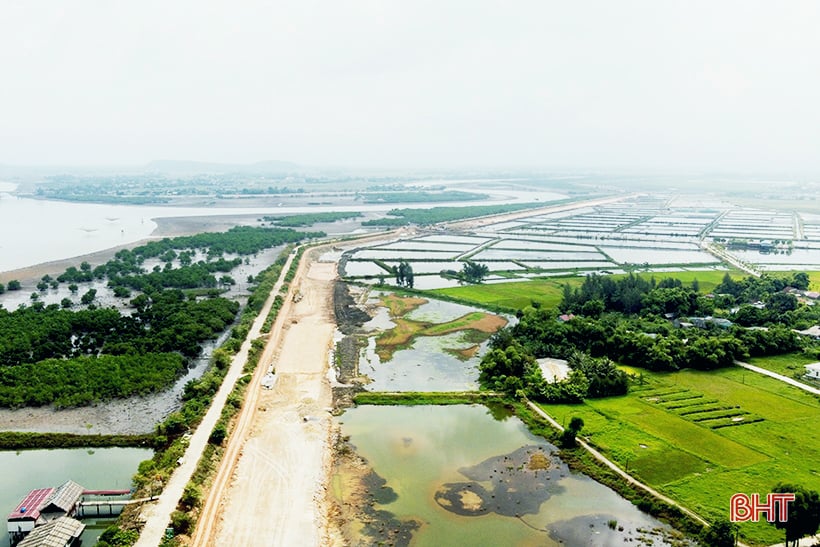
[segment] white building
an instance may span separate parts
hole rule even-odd
[[[814,363],[805,365],[805,369],[806,371],[805,376],[809,378],[814,379],[820,380],[820,362]]]

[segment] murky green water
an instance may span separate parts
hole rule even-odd
[[[407,348],[396,350],[388,361],[382,362],[376,352],[376,334],[370,337],[367,346],[361,349],[359,371],[373,381],[365,387],[370,391],[461,391],[478,389],[479,362],[487,347],[486,336],[480,336],[477,341],[469,331],[459,331],[441,336],[415,336]],[[426,303],[406,314],[403,318],[415,321],[434,323],[446,323],[478,310],[468,306],[430,299]],[[365,329],[385,331],[395,326],[385,308],[381,307],[372,320],[365,325]],[[475,346],[480,341],[476,356],[468,357],[458,354],[458,350],[466,350]],[[509,322],[515,318],[507,318]]]
[[[386,511],[405,524],[416,522],[409,545],[418,546],[466,545],[543,546],[613,546],[639,540],[638,528],[649,530],[663,526],[609,489],[583,475],[573,474],[554,454],[554,447],[529,433],[517,418],[506,417],[502,409],[492,412],[483,406],[454,406],[380,407],[364,406],[348,410],[341,418],[343,433],[385,482],[384,487],[375,486],[377,502],[372,509]],[[547,463],[547,469],[530,469],[530,463]],[[657,536],[653,536],[654,545],[668,545]],[[614,530],[607,525],[610,520],[618,521]],[[378,539],[364,538],[363,542],[375,543]]]
[[[78,483],[87,489],[130,489],[131,477],[136,473],[139,462],[152,457],[153,452],[147,449],[125,448],[100,448],[96,449],[71,449],[8,451],[0,451],[0,468],[5,471],[0,476],[0,512],[4,517],[13,511],[21,500],[33,489],[59,486],[69,479]],[[95,526],[96,519],[83,519],[87,527],[83,535],[83,545],[90,546],[95,544],[97,536],[113,521],[105,519]],[[0,547],[8,547],[8,535],[4,529],[0,537]]]
[[[368,376],[373,381],[365,387],[370,391],[461,391],[478,389],[479,358],[460,359],[448,351],[470,347],[471,343],[463,341],[463,333],[460,332],[438,337],[418,336],[409,349],[396,351],[390,360],[383,363],[376,353],[375,337],[370,338],[368,346],[362,350],[359,365],[360,372]],[[486,346],[485,342],[481,347],[482,352]]]

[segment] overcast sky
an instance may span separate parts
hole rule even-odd
[[[253,1],[172,0],[119,2],[110,0],[44,1],[0,0],[0,164],[136,164],[159,158],[228,162],[284,160],[310,165],[426,167],[538,167],[762,170],[820,172],[820,1],[802,1],[484,1]]]

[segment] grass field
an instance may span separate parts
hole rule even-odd
[[[530,281],[473,285],[431,290],[431,294],[442,294],[458,300],[484,306],[496,306],[511,310],[518,310],[537,302],[544,307],[557,307],[561,302],[564,284],[569,284],[572,288],[580,286],[583,282],[583,276],[573,276],[538,279]],[[710,270],[708,271],[686,271],[667,273],[639,273],[644,277],[655,277],[657,281],[669,277],[680,279],[685,284],[689,284],[697,278],[700,292],[705,294],[711,292],[721,281],[726,272]],[[733,278],[743,278],[742,272],[730,271]],[[627,274],[614,274],[613,278],[623,277]]]
[[[521,309],[531,305],[534,300],[545,307],[555,307],[560,303],[564,284],[568,284],[572,287],[580,286],[583,281],[583,277],[576,276],[567,278],[542,279],[529,281],[474,285],[441,289],[430,291],[435,294],[442,294],[463,301],[485,306],[496,306],[511,310]]]
[[[820,420],[820,406],[816,397],[770,378],[738,368],[710,372],[684,371],[666,374],[643,372],[643,385],[634,385],[628,396],[588,401],[580,405],[544,405],[544,409],[558,420],[567,423],[572,416],[580,416],[586,422],[582,433],[611,458],[647,483],[676,499],[708,519],[728,517],[729,497],[738,492],[766,494],[779,481],[796,483],[820,491],[820,432],[815,424]],[[743,523],[741,531],[747,542],[754,545],[768,545],[784,540],[778,530],[764,523]]]
[[[820,291],[820,271],[811,271],[809,272],[805,272],[809,275],[810,281],[810,290],[816,291]]]
[[[799,379],[794,375],[801,375],[805,372],[804,365],[818,361],[818,359],[813,357],[802,354],[788,354],[782,355],[747,359],[749,363],[759,367],[764,368],[791,378]],[[809,385],[814,385],[807,382],[803,382]]]

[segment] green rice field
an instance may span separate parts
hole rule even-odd
[[[568,283],[572,287],[580,286],[583,282],[584,276],[571,276],[540,279],[529,281],[461,286],[432,290],[433,294],[442,294],[466,302],[483,306],[494,306],[515,310],[531,305],[534,300],[545,307],[557,307],[562,298],[563,286]],[[669,277],[680,279],[682,283],[688,284],[697,278],[700,292],[705,294],[711,292],[721,281],[727,271],[708,270],[704,271],[684,271],[668,273],[639,273],[646,278],[654,276],[658,280]],[[730,271],[733,278],[743,278],[742,272]],[[622,277],[627,274],[613,274],[614,278]]]
[[[728,518],[729,499],[735,492],[767,494],[778,481],[797,483],[820,491],[820,430],[815,426],[820,418],[820,404],[816,397],[778,381],[740,368],[707,372],[685,370],[673,373],[652,373],[644,371],[627,396],[587,401],[579,405],[543,405],[544,410],[561,422],[568,423],[571,417],[580,416],[586,422],[582,434],[620,465],[645,482],[677,500],[707,519]],[[782,533],[766,523],[743,523],[740,531],[749,545],[768,545],[783,541]]]

